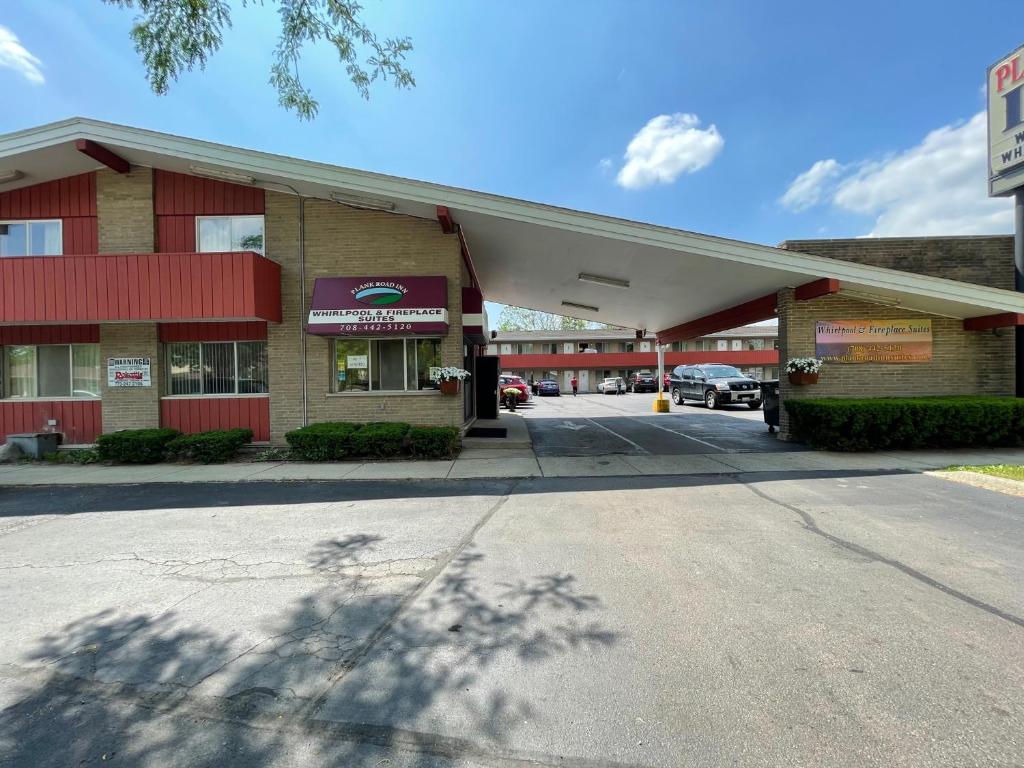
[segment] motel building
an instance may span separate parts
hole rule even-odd
[[[657,372],[656,336],[648,333],[639,338],[628,330],[603,328],[568,331],[500,331],[492,334],[493,340],[487,345],[486,354],[500,356],[502,372],[522,377],[525,381],[556,380],[564,391],[571,391],[571,380],[576,377],[580,392],[597,392],[597,386],[604,379],[619,376],[626,382],[633,373],[641,371]],[[779,379],[777,326],[766,324],[724,330],[695,339],[672,341],[664,350],[665,371],[669,371],[678,366],[712,362],[732,365],[749,377],[759,381]]]
[[[496,338],[492,343],[482,307],[484,299],[577,317],[639,331],[640,355],[662,344],[673,354],[725,355],[726,350],[688,347],[740,326],[777,319],[777,351],[764,366],[766,379],[790,357],[827,357],[817,385],[796,387],[782,378],[781,397],[870,397],[887,395],[1014,394],[1014,327],[1024,323],[1024,296],[1013,291],[1013,250],[1011,237],[789,241],[775,248],[77,118],[0,136],[0,433],[57,432],[65,445],[91,444],[100,433],[159,425],[190,432],[248,426],[259,444],[281,444],[291,428],[322,421],[400,421],[421,425],[465,425],[497,414],[497,374],[510,365],[519,372],[561,370],[542,360],[538,365],[513,360],[526,354],[596,357],[570,370],[602,372],[613,369],[592,353],[564,352],[586,339],[573,337],[535,343],[563,344],[562,352],[493,349],[488,344],[534,343]],[[430,380],[431,369],[450,365],[472,372],[457,393],[445,394]]]

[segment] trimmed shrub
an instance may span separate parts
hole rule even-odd
[[[149,429],[125,430],[97,436],[96,447],[100,460],[126,463],[146,464],[160,462],[164,458],[167,444],[181,434],[176,430],[167,428],[153,428]]]
[[[223,430],[216,430],[198,433],[180,435],[167,444],[166,452],[168,457],[190,460],[206,464],[224,462],[233,459],[241,448],[252,441],[253,430],[245,428]]]
[[[409,433],[409,448],[412,455],[418,458],[432,458],[439,459],[450,458],[457,454],[460,447],[459,430],[453,427],[413,427]]]
[[[310,461],[329,461],[343,459],[350,455],[352,447],[351,442],[352,435],[360,429],[359,425],[343,422],[325,422],[306,426],[286,433],[285,437],[294,455],[301,460]]]
[[[351,436],[351,454],[359,457],[386,458],[398,455],[405,446],[405,440],[411,429],[410,424],[399,422],[372,422],[364,425]]]
[[[1024,398],[970,397],[937,397],[858,399],[789,400],[784,401],[794,437],[816,448],[839,451],[860,451],[894,449],[1008,446],[1024,446]]]

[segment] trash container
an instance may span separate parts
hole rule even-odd
[[[761,381],[762,400],[763,406],[764,420],[768,427],[769,433],[774,433],[779,424],[779,380]]]
[[[60,435],[56,433],[23,433],[7,435],[7,441],[12,444],[17,445],[23,453],[37,459],[49,454],[57,452],[60,439]]]

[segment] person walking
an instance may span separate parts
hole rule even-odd
[[[620,377],[616,377],[616,395],[618,396],[623,394],[623,379]]]
[[[571,385],[572,393],[574,397],[577,395],[578,389],[578,381],[575,375],[571,379],[570,383]]]

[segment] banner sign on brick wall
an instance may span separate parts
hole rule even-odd
[[[320,278],[315,279],[313,297],[307,323],[307,331],[312,334],[334,336],[397,336],[413,334],[445,334],[448,329],[448,301],[447,278],[443,276],[390,277]]]
[[[151,359],[147,357],[142,358],[109,358],[107,365],[107,387],[151,387]]]
[[[852,320],[820,321],[816,323],[815,348],[817,357],[827,363],[917,363],[932,361],[932,322],[929,318],[908,320]]]

